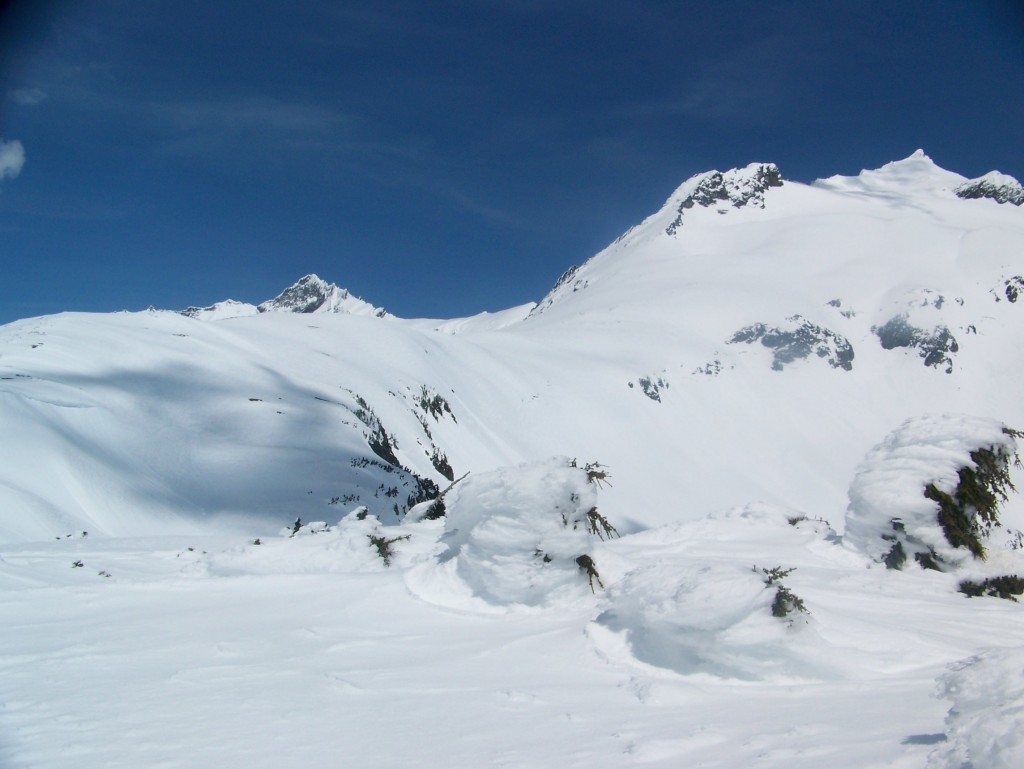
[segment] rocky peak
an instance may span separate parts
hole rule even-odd
[[[259,312],[281,312],[308,313],[327,312],[382,316],[388,314],[383,309],[377,308],[350,294],[347,290],[325,281],[314,274],[306,276],[274,298],[260,304],[257,308]]]
[[[777,165],[769,163],[754,163],[740,169],[732,169],[726,172],[712,171],[690,180],[683,188],[690,187],[689,193],[684,196],[677,206],[677,216],[665,230],[670,236],[681,226],[684,212],[697,206],[705,208],[722,204],[737,208],[753,205],[764,209],[764,195],[767,188],[783,186],[783,180]]]
[[[1024,204],[1024,188],[1014,177],[993,171],[978,178],[969,180],[955,189],[955,194],[961,199],[971,199],[990,198],[1001,204],[1008,203],[1017,206]]]

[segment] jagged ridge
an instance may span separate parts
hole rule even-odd
[[[351,314],[366,314],[381,317],[387,315],[386,311],[351,295],[347,290],[325,281],[314,274],[308,274],[276,297],[257,306],[258,312],[291,312],[298,313],[339,312]]]
[[[734,208],[740,208],[752,204],[764,209],[764,192],[770,188],[783,186],[783,179],[777,166],[772,163],[753,163],[741,169],[732,169],[724,173],[713,171],[700,176],[695,189],[679,203],[676,218],[665,231],[671,236],[682,224],[684,211],[691,209],[695,206],[709,207],[725,201]]]
[[[972,180],[956,188],[955,194],[962,199],[978,199],[985,198],[992,199],[1001,204],[1008,203],[1017,206],[1024,204],[1024,188],[1014,177],[993,171],[983,176]]]

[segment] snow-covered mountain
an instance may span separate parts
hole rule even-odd
[[[702,515],[757,499],[833,517],[845,507],[847,486],[865,452],[904,419],[921,413],[959,411],[1024,425],[1024,407],[1014,386],[1020,364],[1024,228],[1020,207],[999,202],[1015,182],[1003,180],[997,197],[962,198],[973,182],[940,168],[920,153],[855,177],[833,177],[807,185],[787,180],[772,163],[698,175],[684,182],[658,211],[580,267],[571,269],[537,305],[459,321],[400,320],[311,274],[258,307],[228,301],[203,310],[104,315],[61,315],[12,323],[0,330],[4,418],[22,439],[4,446],[3,517],[3,538],[45,536],[76,528],[121,535],[224,514],[275,526],[294,517],[324,518],[349,499],[400,518],[423,485],[445,483],[448,476],[562,453],[614,466],[618,480],[606,503],[615,514],[645,525]]]
[[[203,320],[222,320],[235,317],[241,317],[268,312],[319,313],[340,313],[385,317],[389,315],[384,309],[375,307],[357,297],[352,296],[347,290],[325,281],[313,273],[302,278],[273,299],[254,305],[229,299],[207,307],[190,307],[180,312],[185,316]]]
[[[400,319],[311,274],[259,306],[233,301],[182,311],[56,315],[0,326],[0,586],[65,584],[54,559],[110,562],[137,583],[183,576],[241,577],[242,594],[271,574],[346,574],[352,601],[384,568],[377,557],[395,544],[398,575],[372,585],[409,616],[404,625],[383,610],[360,608],[365,622],[386,624],[397,638],[440,632],[449,649],[460,643],[438,616],[518,616],[530,653],[504,652],[501,663],[519,669],[544,633],[567,634],[557,653],[571,659],[585,635],[590,662],[565,685],[581,692],[592,674],[619,690],[592,700],[622,711],[630,726],[615,726],[582,696],[564,707],[587,715],[566,721],[598,765],[783,766],[918,766],[939,740],[946,705],[931,699],[934,679],[949,662],[1020,635],[1022,616],[1009,601],[979,617],[955,586],[962,576],[1014,573],[1024,506],[1011,495],[987,566],[964,551],[938,545],[925,487],[952,494],[958,470],[981,450],[1013,454],[1013,428],[1024,428],[1024,189],[997,171],[975,180],[944,170],[920,151],[878,169],[802,184],[769,162],[700,174],[684,182],[656,212],[560,280],[539,303],[464,319]],[[495,747],[508,765],[565,765],[568,755],[545,721],[563,706],[538,707],[541,675],[521,689],[496,682],[520,728],[541,735],[546,753]],[[262,544],[205,553],[180,548],[149,571],[127,550],[130,537],[197,537],[213,533]],[[714,735],[675,737],[676,709],[698,693],[701,686],[710,698]],[[832,681],[831,691],[858,714],[842,735],[843,708],[808,686],[792,723],[773,711],[799,680]],[[793,637],[768,611],[787,584],[810,605],[810,626]],[[731,727],[738,680],[766,682],[743,707],[743,718],[763,720],[763,735],[745,744]],[[921,564],[938,557],[950,573],[885,570],[896,543]],[[347,680],[362,663],[354,661],[344,680],[332,677],[307,714],[363,689]],[[949,767],[976,736],[965,720],[946,725]],[[475,620],[464,620],[481,647],[518,641]],[[995,651],[975,664],[998,678],[1013,661]],[[289,617],[295,597],[275,581],[269,601]],[[487,707],[475,694],[465,706],[441,698],[469,722]],[[253,616],[239,614],[239,627],[291,642]],[[464,745],[452,752],[465,767],[496,763]],[[413,713],[440,684],[432,679],[406,701]],[[342,632],[326,618],[301,637],[322,652],[319,624]],[[606,543],[592,511],[624,536]],[[945,628],[937,639],[914,635],[926,620]],[[326,523],[294,528],[304,536],[275,536],[296,519]],[[890,675],[896,700],[874,710]],[[448,516],[426,515],[444,490]],[[599,498],[583,476],[603,472]],[[371,737],[351,734],[366,760]],[[493,675],[474,661],[468,678]],[[222,762],[211,740],[202,755]],[[64,607],[59,591],[45,605]],[[900,696],[919,709],[907,716]],[[135,765],[156,761],[142,750]],[[322,582],[300,583],[320,595]]]

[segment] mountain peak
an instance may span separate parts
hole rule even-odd
[[[955,189],[955,194],[962,199],[990,198],[1001,204],[1008,203],[1020,207],[1024,202],[1024,188],[1016,178],[996,171],[991,171],[981,177],[969,180]]]
[[[783,179],[777,166],[772,163],[751,163],[745,167],[731,169],[723,173],[716,170],[703,173],[690,178],[674,193],[669,202],[675,209],[676,217],[665,230],[671,236],[682,225],[684,212],[695,207],[730,206],[735,209],[750,205],[764,209],[764,195],[767,188],[783,186]]]
[[[964,176],[941,168],[921,148],[905,158],[887,163],[877,169],[864,169],[856,176],[846,176],[838,175],[815,181],[814,186],[845,192],[886,196],[934,192],[954,189],[968,180]]]
[[[383,317],[388,314],[384,309],[375,307],[352,295],[346,290],[324,280],[315,274],[308,274],[274,298],[258,305],[257,308],[260,313],[269,312],[317,313],[330,312]]]

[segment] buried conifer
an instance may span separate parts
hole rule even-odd
[[[1013,532],[1002,525],[1000,508],[1016,490],[1011,474],[1022,467],[1016,443],[1024,434],[991,419],[961,415],[937,415],[908,420],[867,456],[851,486],[845,539],[891,569],[903,569],[911,560],[926,569],[949,571],[970,563],[981,569],[993,544],[1003,540],[1008,549],[1014,549]],[[996,574],[979,582],[964,581],[960,589],[968,595],[1012,595],[1006,587],[1015,587],[1020,577]]]

